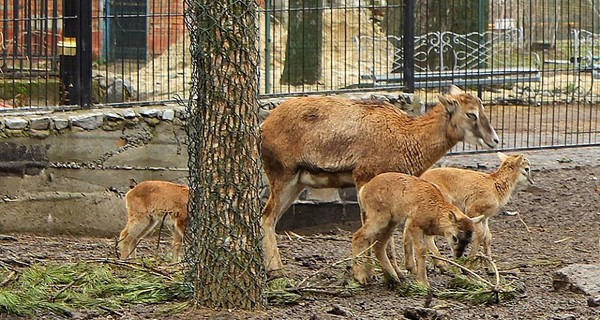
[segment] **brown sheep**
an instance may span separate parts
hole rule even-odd
[[[496,215],[503,206],[507,204],[514,190],[519,183],[527,181],[534,185],[531,175],[530,161],[521,154],[508,156],[502,153],[497,153],[502,162],[497,171],[490,174],[476,171],[456,168],[439,168],[431,169],[422,174],[421,178],[437,185],[448,200],[465,212],[470,218],[481,215],[485,216],[481,224],[477,226],[472,248],[469,255],[474,257],[478,252],[481,244],[483,242],[484,254],[491,258],[491,241],[492,237],[488,223],[490,218]],[[437,253],[434,241],[430,240],[429,248],[432,252]],[[439,266],[444,267],[444,263],[438,262]]]
[[[121,259],[126,259],[130,256],[135,256],[135,249],[140,240],[151,232],[160,224],[164,221],[169,225],[173,227],[173,261],[178,261],[181,253],[181,245],[188,219],[188,211],[187,207],[189,199],[189,187],[184,185],[177,184],[165,181],[145,181],[136,185],[132,183],[133,188],[126,193],[126,203],[128,215],[128,220],[127,224],[120,234],[119,243]]]
[[[275,227],[281,216],[306,187],[319,188],[338,188],[355,186],[359,188],[376,175],[385,172],[401,172],[418,176],[436,162],[461,140],[489,148],[495,147],[499,142],[497,134],[489,122],[480,99],[464,92],[456,86],[451,86],[449,94],[439,96],[439,103],[427,113],[418,117],[411,117],[389,103],[378,101],[363,101],[332,97],[306,97],[287,100],[276,108],[263,123],[261,129],[261,158],[270,188],[270,195],[263,212],[262,224],[264,230],[263,245],[266,271],[270,273],[283,268],[277,245]]]
[[[479,223],[484,217],[469,218],[458,208],[447,201],[436,186],[419,178],[401,173],[390,172],[377,175],[360,189],[358,197],[361,208],[364,212],[366,217],[364,225],[353,234],[352,249],[352,254],[355,259],[353,270],[355,279],[362,284],[366,284],[371,276],[370,264],[362,262],[357,256],[373,245],[375,256],[383,269],[393,281],[400,282],[399,270],[395,260],[390,262],[387,253],[388,243],[393,233],[401,223],[405,221],[404,236],[404,251],[406,268],[416,274],[417,280],[428,285],[425,263],[427,247],[426,243],[426,237],[435,235],[444,236],[450,244],[456,257],[461,257],[470,241],[475,225]]]

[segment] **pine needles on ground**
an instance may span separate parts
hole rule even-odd
[[[69,316],[73,310],[87,310],[112,311],[121,309],[128,305],[141,304],[150,304],[187,299],[191,293],[191,289],[185,286],[180,277],[170,277],[158,275],[154,272],[149,272],[141,265],[114,260],[114,265],[106,261],[101,262],[83,262],[59,264],[53,263],[43,264],[35,264],[29,267],[18,270],[19,274],[15,279],[0,287],[0,313],[4,312],[21,316],[33,316],[42,314],[51,313],[61,316]],[[2,277],[6,274],[8,267],[0,267]],[[136,268],[128,268],[123,265],[134,266]]]

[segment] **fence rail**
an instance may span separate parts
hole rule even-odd
[[[502,149],[525,149],[599,144],[600,58],[600,28],[599,5],[586,0],[571,1],[568,7],[549,8],[538,1],[496,0],[437,2],[417,0],[414,24],[415,99],[426,105],[436,101],[436,95],[450,83],[457,83],[482,98],[503,138]],[[377,91],[388,91],[394,94],[405,91],[403,32],[404,0],[326,0],[297,1],[261,0],[256,23],[260,33],[258,48],[261,56],[259,92],[263,98],[313,94],[335,94]],[[189,34],[184,25],[184,0],[157,1],[127,0],[117,5],[111,0],[92,1],[91,33],[74,40],[91,42],[90,62],[92,70],[90,92],[92,106],[159,104],[189,97],[191,66]],[[65,13],[64,0],[0,0],[3,6],[0,10],[0,108],[56,107],[73,103],[65,100],[64,71],[61,55],[70,52],[66,26],[82,17]],[[453,152],[476,152],[465,145]]]

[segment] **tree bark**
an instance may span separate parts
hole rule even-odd
[[[191,196],[189,208],[191,218],[187,229],[186,250],[186,263],[189,268],[188,278],[194,288],[194,301],[198,305],[214,309],[263,309],[266,303],[263,292],[266,279],[262,259],[260,219],[258,145],[258,30],[256,26],[256,4],[254,0],[188,0],[187,22],[191,38],[191,52],[193,67],[191,94],[188,110],[189,117],[187,123]]]

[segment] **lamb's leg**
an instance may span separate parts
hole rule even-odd
[[[488,219],[487,217],[483,219],[482,223],[481,223],[484,230],[483,241],[484,254],[491,259],[492,259],[491,246],[492,235],[490,230],[489,227],[489,217]]]
[[[471,249],[469,253],[469,257],[473,257],[477,255],[483,240],[484,244],[484,250],[485,248],[485,231],[484,222],[481,223],[476,223],[474,226],[475,230],[474,235],[474,240],[473,238]],[[485,217],[484,221],[487,219]]]
[[[394,267],[390,261],[387,254],[386,249],[388,246],[388,242],[392,236],[394,231],[397,227],[397,224],[390,222],[376,234],[376,242],[374,246],[374,251],[375,255],[381,266],[384,272],[389,276],[391,281],[396,283],[400,283],[400,278]]]
[[[133,216],[141,217],[134,220],[130,219],[127,224],[123,231],[121,232],[119,240],[120,252],[121,259],[126,259],[130,257],[135,257],[136,253],[136,248],[139,241],[157,225],[148,215],[144,214],[134,215]]]
[[[404,252],[405,266],[408,271],[413,274],[416,272],[415,265],[415,260],[413,247],[412,240],[413,242],[412,236],[409,231],[409,227],[411,223],[411,219],[407,219],[405,223],[405,227],[403,233],[403,240]]]
[[[270,185],[270,195],[263,212],[262,221],[262,226],[264,231],[263,244],[263,248],[265,256],[265,268],[267,273],[272,276],[279,270],[283,269],[283,266],[278,249],[275,229],[278,221],[283,214],[291,205],[305,188],[305,187],[298,182],[298,173],[285,175],[277,179],[272,179],[269,175]]]
[[[436,245],[434,236],[425,236],[425,240],[428,250],[435,256],[436,256],[440,257],[441,255],[437,246]],[[448,270],[448,264],[442,260],[436,259],[434,257],[433,262],[434,266],[438,268],[439,270],[444,271],[444,272]]]
[[[181,248],[185,230],[185,225],[183,222],[177,221],[174,228],[173,233],[173,242],[172,246],[173,250],[173,262],[179,262],[181,254]]]
[[[353,270],[353,276],[361,285],[366,285],[372,276],[372,271],[370,262],[368,260],[368,252],[366,252],[373,240],[375,230],[375,226],[366,224],[354,233],[352,243]]]
[[[412,245],[415,252],[416,266],[416,277],[417,281],[421,282],[426,285],[428,285],[426,266],[426,257],[427,249],[425,245],[425,237],[423,233],[420,229],[414,227],[408,229],[411,234]]]

